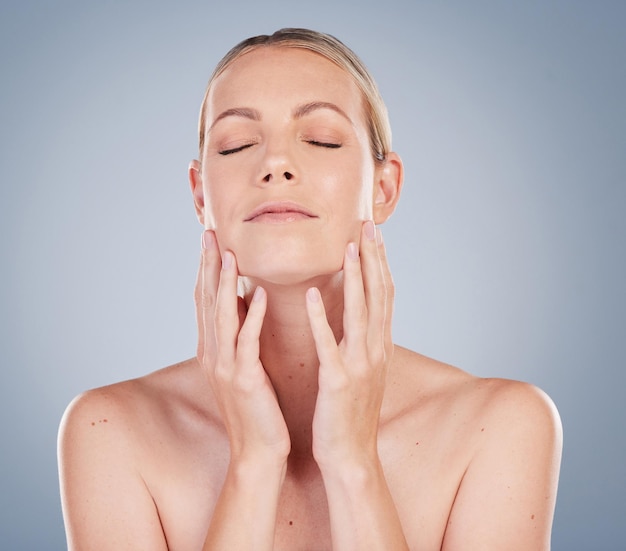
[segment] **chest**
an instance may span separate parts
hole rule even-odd
[[[426,442],[415,441],[411,446],[394,446],[390,451],[382,454],[385,476],[407,539],[412,549],[440,549],[449,516],[463,471],[461,463],[446,454],[430,453]],[[161,475],[153,490],[155,501],[170,550],[201,549],[204,541],[215,504],[219,496],[224,475],[224,466],[214,469],[199,460],[187,462],[182,459],[162,466]],[[321,476],[302,478],[288,476],[283,485],[276,518],[275,550],[293,550],[322,551],[331,549],[331,531],[326,494]],[[221,466],[223,458],[215,463]]]
[[[288,472],[282,487],[277,514],[275,536],[275,547],[276,551],[283,550],[296,551],[331,550],[331,534],[328,505],[323,480],[316,466],[312,463],[304,474],[295,475]]]
[[[456,494],[471,455],[471,447],[463,423],[443,421],[441,417],[422,411],[420,415],[412,415],[380,428],[379,436],[379,454],[388,486],[410,547],[421,550],[440,549]],[[229,453],[226,435],[219,431],[185,434],[180,430],[175,430],[176,437],[159,434],[145,450],[142,473],[153,497],[170,550],[201,549],[228,467]],[[314,465],[310,464],[299,470],[289,470],[282,487],[276,518],[275,550],[331,550],[331,531],[326,493],[321,475]]]
[[[151,490],[167,542],[169,551],[185,551],[202,548],[221,489],[224,475],[200,466],[200,462],[186,463],[168,462],[168,469],[160,469],[162,474],[159,480],[151,484]],[[289,551],[322,551],[331,549],[330,528],[326,495],[321,477],[309,477],[305,479],[288,476],[283,483],[276,516],[275,535],[275,549]]]

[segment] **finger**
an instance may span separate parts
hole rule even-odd
[[[366,337],[368,314],[364,289],[360,255],[356,243],[350,242],[347,247],[344,256],[344,262],[343,266],[344,276],[344,304],[343,321],[344,339],[347,346],[351,346],[354,342],[358,346],[363,346]]]
[[[361,260],[365,298],[368,314],[368,343],[377,342],[382,346],[384,335],[384,327],[386,316],[386,300],[387,292],[382,263],[377,242],[377,236],[379,232],[375,227],[373,221],[369,220],[363,224],[361,238]]]
[[[316,347],[320,366],[327,365],[338,365],[339,353],[335,337],[328,323],[322,299],[318,289],[314,287],[307,290],[306,295],[306,305],[308,317]]]
[[[237,269],[236,260],[232,251],[225,251],[222,256],[222,262],[216,299],[214,321],[218,355],[220,360],[226,365],[233,365],[235,358],[235,351],[237,335],[239,328],[237,285]]]
[[[194,292],[194,298],[199,312],[205,306],[214,306],[217,285],[219,278],[219,269],[220,263],[219,252],[215,237],[214,232],[210,230],[205,230],[202,235],[201,257],[199,269]]]
[[[244,367],[254,367],[258,366],[260,350],[259,339],[266,309],[267,301],[267,296],[265,290],[260,286],[256,288],[248,308],[247,314],[239,332],[237,340],[237,365]]]
[[[386,350],[391,353],[389,349],[393,347],[392,336],[392,323],[395,294],[395,287],[392,276],[387,257],[386,250],[380,229],[378,229],[376,239],[378,250],[378,256],[380,260],[380,265],[382,270],[385,288],[385,311],[384,324],[385,346]]]
[[[220,265],[219,252],[214,232],[207,230],[202,235],[201,261],[195,291],[196,313],[199,332],[198,347],[198,358],[202,360],[209,351],[214,349],[214,340],[213,321]]]

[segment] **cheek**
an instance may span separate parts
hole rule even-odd
[[[223,225],[223,221],[227,219],[233,202],[232,193],[232,187],[230,188],[225,184],[230,180],[228,175],[216,170],[210,170],[205,173],[203,184],[204,184],[204,189],[205,215],[206,219],[205,225],[211,229],[216,229]],[[227,194],[227,189],[231,192]]]
[[[357,163],[351,163],[344,166],[353,168],[342,168],[341,172],[337,172],[330,178],[333,182],[329,185],[333,190],[328,192],[328,197],[332,197],[332,207],[336,214],[347,222],[351,220],[356,221],[371,219],[373,212],[373,173],[363,166]]]

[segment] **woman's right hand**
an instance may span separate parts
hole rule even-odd
[[[237,296],[238,271],[235,257],[231,251],[225,251],[221,259],[214,232],[208,230],[203,233],[201,264],[195,292],[199,338],[197,356],[199,362],[208,375],[215,394],[230,441],[231,462],[261,465],[267,461],[286,462],[290,449],[289,434],[271,382],[259,358],[259,337],[266,309],[267,295],[263,287],[257,287],[248,308],[242,298]]]
[[[230,463],[222,489],[215,506],[203,549],[212,551],[236,549],[273,549],[278,502],[290,447],[289,434],[271,382],[261,363],[259,339],[265,313],[267,300],[265,290],[258,286],[248,308],[237,294],[238,271],[235,257],[231,251],[224,251],[222,258],[213,231],[205,231],[203,235],[202,259],[195,293],[199,331],[198,360],[208,376],[228,434],[230,446]]]

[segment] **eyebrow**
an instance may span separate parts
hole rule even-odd
[[[344,118],[353,125],[352,121],[346,113],[339,107],[335,104],[328,102],[318,101],[307,103],[299,106],[294,110],[292,115],[294,119],[298,119],[303,117],[307,115],[316,110],[323,109],[329,109],[336,112]]]
[[[218,122],[225,118],[233,116],[241,117],[249,119],[255,121],[261,121],[261,116],[260,112],[251,108],[241,107],[238,108],[231,108],[224,111],[218,115],[212,123],[207,132],[207,133],[211,131]]]
[[[299,119],[319,109],[328,109],[334,111],[340,115],[353,125],[352,121],[346,113],[340,107],[330,102],[316,101],[301,105],[295,108],[291,116],[295,119]],[[240,117],[259,122],[262,118],[260,112],[256,109],[244,107],[237,107],[228,109],[219,114],[212,123],[207,132],[208,134],[213,129],[218,122],[228,117]]]

